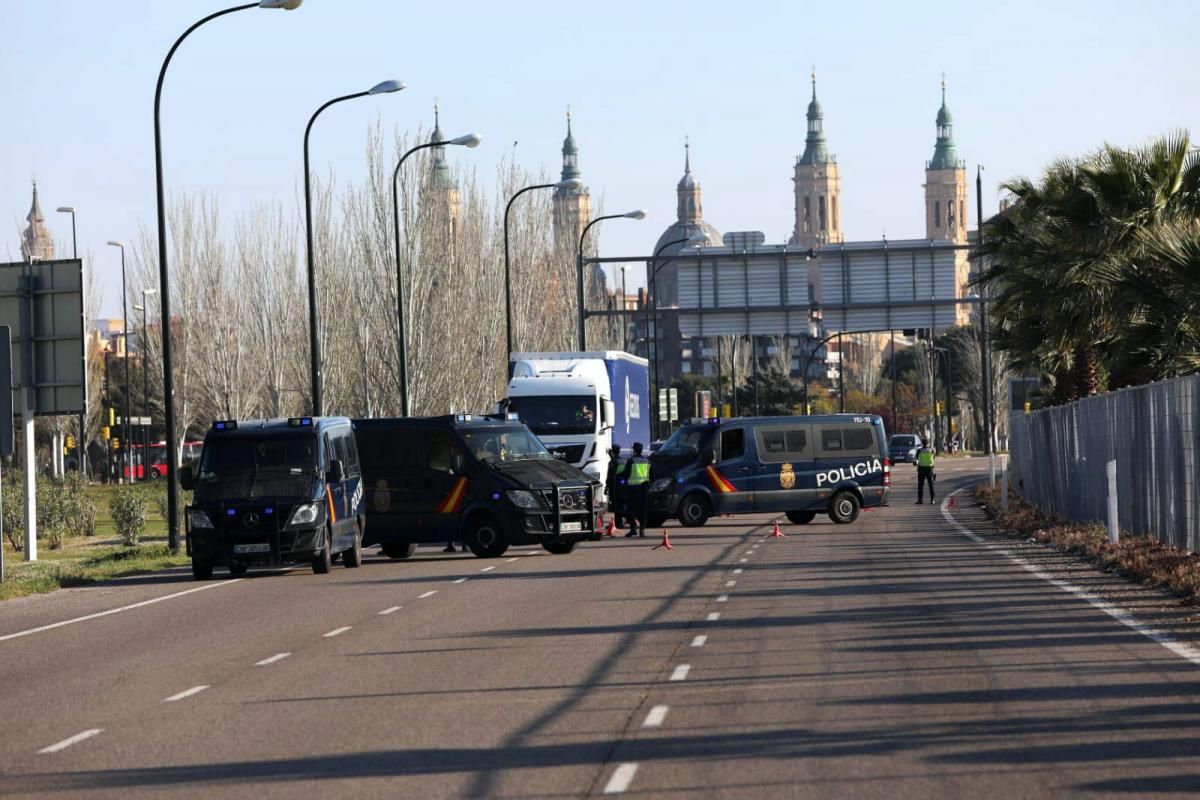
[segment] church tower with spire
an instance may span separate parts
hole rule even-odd
[[[818,249],[826,244],[844,242],[840,216],[840,173],[836,157],[828,152],[823,126],[823,112],[816,95],[815,70],[812,75],[812,98],[807,110],[807,131],[804,153],[798,157],[794,167],[795,217],[794,231],[789,243],[808,249]]]
[[[50,260],[54,259],[54,245],[52,237],[45,225],[45,219],[40,205],[36,183],[34,180],[31,209],[26,218],[29,224],[22,234],[21,239],[21,251],[26,262]]]
[[[575,189],[556,189],[553,199],[552,212],[555,247],[568,248],[573,252],[578,246],[579,239],[583,229],[591,219],[590,195],[586,186]],[[578,163],[578,149],[572,130],[570,110],[567,111],[567,134],[562,146],[562,171],[560,180],[564,181],[574,178],[582,178]]]
[[[926,237],[932,240],[946,240],[963,244],[967,243],[967,180],[964,162],[958,159],[953,138],[952,117],[946,104],[946,83],[944,77],[941,84],[942,102],[936,118],[937,134],[933,158],[926,164],[926,181],[924,185],[926,206]]]
[[[432,147],[432,172],[428,186],[428,196],[433,202],[438,214],[445,214],[448,226],[447,234],[452,248],[457,239],[461,203],[459,190],[453,178],[450,167],[446,159],[445,146]],[[431,136],[430,142],[447,141],[440,127],[440,109],[435,101],[435,126]]]

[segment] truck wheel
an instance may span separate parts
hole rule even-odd
[[[469,520],[465,534],[465,542],[472,553],[478,558],[494,558],[502,556],[509,546],[503,529],[495,519],[487,515],[480,514]]]
[[[362,562],[361,528],[356,524],[353,536],[353,545],[343,553],[343,563],[346,568],[356,568],[360,566]]]
[[[852,491],[843,490],[834,494],[830,501],[828,513],[832,521],[838,524],[849,524],[854,522],[859,515],[860,505],[858,498]]]
[[[687,527],[699,527],[704,525],[711,515],[712,511],[710,502],[704,495],[697,492],[693,492],[684,497],[680,504],[678,512],[678,518],[681,524]]]
[[[212,564],[205,562],[194,556],[192,557],[192,573],[195,580],[203,581],[212,579],[213,569]]]
[[[332,540],[332,536],[327,526],[323,531],[323,539],[321,551],[318,555],[314,556],[311,563],[314,574],[325,574],[329,573],[332,565],[332,556],[331,552]]]
[[[794,524],[800,525],[809,524],[816,516],[816,511],[790,511],[786,513],[787,519]]]
[[[417,547],[416,543],[407,543],[405,544],[386,544],[381,546],[381,552],[386,556],[392,559],[400,560],[409,558],[416,553]]]
[[[577,542],[573,540],[569,541],[557,540],[549,540],[542,542],[542,546],[547,552],[557,555],[564,555],[569,554],[575,549]]]
[[[235,563],[229,565],[229,570],[231,575],[238,576],[245,575],[248,570],[248,566],[245,564]]]

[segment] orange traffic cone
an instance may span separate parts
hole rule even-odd
[[[786,538],[786,536],[782,533],[779,522],[779,521],[775,519],[772,531],[770,535],[774,538]]]
[[[614,518],[610,518],[607,526],[605,530],[605,536],[614,537],[616,531],[615,516]]]
[[[670,541],[668,532],[664,529],[662,541],[652,549],[655,550],[662,548],[663,549],[671,550],[675,549]]]

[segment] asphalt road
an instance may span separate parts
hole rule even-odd
[[[176,573],[10,602],[0,607],[0,796],[141,797],[581,797],[610,794],[646,797],[847,798],[1181,796],[1200,790],[1200,667],[952,526],[938,505],[913,506],[913,471],[900,467],[892,507],[866,512],[854,526],[784,524],[785,539],[769,538],[770,517],[719,519],[700,529],[669,528],[675,550],[651,550],[654,540],[609,539],[561,557],[521,548],[496,561],[424,550],[408,563],[370,557],[362,568],[315,577],[307,568],[202,584]],[[983,475],[979,460],[940,467],[939,490],[965,487]],[[968,529],[984,527],[978,511],[946,511]]]

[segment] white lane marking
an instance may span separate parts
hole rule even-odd
[[[748,558],[742,558],[740,559],[739,559],[738,563],[743,563],[743,564],[748,562]]]
[[[460,584],[464,583],[470,579],[466,577],[463,577],[452,582],[455,584]]]
[[[1200,648],[1180,642],[1170,635],[1141,622],[1134,616],[1080,588],[1055,578],[1001,546],[987,541],[956,521],[945,507],[950,498],[964,490],[960,489],[951,493],[940,506],[941,512],[948,523],[960,533],[978,544],[1003,555],[1035,576],[1068,593],[1086,602],[1128,627],[1195,665],[1200,666]]]
[[[707,635],[698,635],[694,637],[691,643],[691,647],[703,647],[708,639]]]
[[[642,728],[649,728],[660,727],[663,723],[667,714],[669,707],[665,705],[658,705],[651,708],[642,724]]]
[[[494,566],[489,566],[484,568],[479,571],[483,573],[489,572],[497,568],[493,565]]]
[[[616,794],[623,793],[627,790],[638,770],[638,763],[627,762],[618,766],[611,777],[604,790],[604,794]]]
[[[721,616],[720,612],[711,612],[706,616],[706,621],[712,622],[719,620],[720,616]]]
[[[728,601],[729,595],[727,594],[721,594],[716,598],[716,602],[720,602],[722,603]]]
[[[209,685],[198,685],[171,696],[164,699],[163,702],[176,702],[198,694],[208,688],[210,688]]]
[[[432,596],[437,593],[437,590],[431,590],[419,595],[417,599],[425,599]]]
[[[737,582],[736,580],[730,580],[726,582],[725,586],[728,587],[732,588],[732,587],[736,586]]]
[[[335,637],[347,631],[351,630],[352,626],[343,626],[330,631],[323,635],[323,638],[330,638]]]
[[[274,663],[290,656],[291,652],[282,652],[255,663],[255,666],[265,666]]]
[[[38,751],[39,754],[49,754],[58,752],[101,733],[104,729],[89,729]]]
[[[506,559],[507,563],[512,563],[516,562],[520,559],[515,557],[513,558]]]
[[[0,642],[51,630],[65,626],[95,619],[147,606],[194,593],[224,586],[241,581],[242,577],[216,583],[212,583],[128,605],[59,622],[0,636]]]
[[[741,568],[737,568],[733,570],[732,574],[741,574],[745,571]]]
[[[393,606],[378,612],[378,615],[389,615],[401,609],[403,606]]]
[[[671,681],[682,681],[686,679],[690,671],[691,665],[689,664],[681,664],[676,666],[669,679]]]

